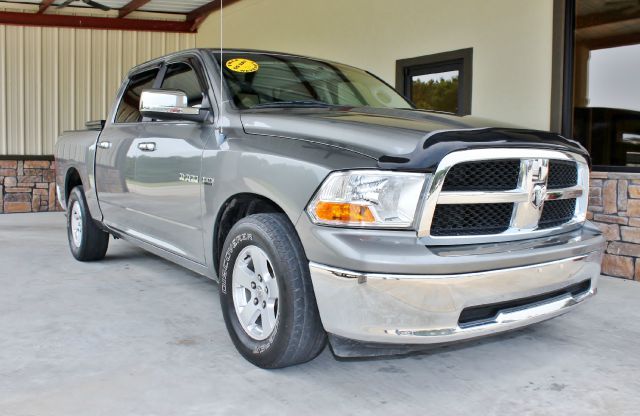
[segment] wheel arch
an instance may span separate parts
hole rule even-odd
[[[80,173],[74,166],[68,168],[66,174],[65,173],[64,191],[65,205],[68,200],[71,192],[74,187],[83,185],[82,179]]]
[[[287,215],[285,210],[277,203],[271,199],[263,195],[247,192],[233,194],[222,204],[215,221],[213,232],[213,260],[215,271],[219,269],[219,263],[222,247],[227,236],[233,225],[242,219],[250,215],[261,213],[281,213],[286,215],[293,224],[293,220]]]

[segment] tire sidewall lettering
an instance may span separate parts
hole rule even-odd
[[[229,271],[229,266],[233,257],[234,253],[239,245],[244,242],[253,241],[253,233],[241,233],[232,240],[228,247],[223,256],[223,261],[221,270],[220,281],[220,289],[223,294],[227,295],[227,283]]]

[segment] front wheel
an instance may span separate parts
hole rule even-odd
[[[236,348],[247,360],[262,368],[280,368],[305,362],[315,358],[322,350],[326,343],[326,336],[320,320],[304,251],[293,226],[284,214],[256,214],[243,219],[234,225],[225,242],[220,263],[220,298],[225,323]]]
[[[84,194],[82,186],[77,186],[71,192],[67,202],[67,232],[70,249],[74,257],[80,261],[96,261],[104,258],[107,251],[109,239],[109,234],[100,229],[91,217]]]

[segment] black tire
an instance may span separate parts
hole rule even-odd
[[[104,258],[108,248],[109,238],[109,234],[99,228],[91,217],[84,194],[82,186],[76,186],[71,192],[67,202],[67,231],[69,246],[73,256],[79,261],[87,262],[100,260]],[[73,210],[75,205],[77,205],[81,217],[79,222],[82,227],[81,237],[79,239],[79,244],[76,243],[73,236],[72,221]]]
[[[220,300],[226,327],[237,350],[249,361],[258,367],[270,369],[281,368],[310,361],[322,352],[326,344],[326,334],[321,324],[311,280],[308,263],[302,246],[294,227],[284,214],[255,214],[247,217],[236,223],[230,231],[224,244],[220,261]],[[278,307],[275,328],[269,337],[261,341],[249,335],[240,322],[235,308],[233,290],[234,267],[239,254],[248,246],[257,246],[266,254],[273,273],[276,277],[279,295],[277,301]]]

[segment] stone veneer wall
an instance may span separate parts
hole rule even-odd
[[[640,173],[612,172],[592,172],[591,177],[588,219],[592,220],[602,231],[607,241],[607,248],[603,263],[602,274],[630,279],[640,280]]]
[[[17,213],[51,211],[62,210],[57,201],[55,186],[55,162],[48,160],[0,160],[0,213]]]

